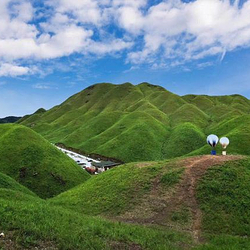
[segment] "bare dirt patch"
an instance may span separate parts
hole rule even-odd
[[[141,168],[142,168],[154,165],[154,163],[150,162],[141,162],[143,163],[139,163],[135,165],[136,167]]]
[[[133,243],[116,242],[111,242],[109,246],[112,250],[142,250],[142,247],[140,245]]]

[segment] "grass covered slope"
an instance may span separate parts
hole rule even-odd
[[[201,206],[205,213],[204,224],[204,229],[208,232],[214,232],[244,236],[246,235],[250,236],[250,193],[249,189],[250,185],[250,159],[246,159],[238,162],[231,162],[226,164],[222,167],[218,167],[210,169],[199,185],[198,192],[198,197],[201,203]]]
[[[131,163],[120,166],[92,178],[86,182],[49,200],[51,204],[65,207],[81,213],[82,214],[112,216],[120,216],[128,211],[132,210],[138,206],[143,204],[143,197],[148,197],[153,188],[165,190],[164,192],[179,183],[184,171],[184,164],[178,160],[170,160],[172,161],[157,162]],[[145,203],[143,208],[140,210],[143,215],[146,211],[150,212],[150,205]],[[151,196],[150,200],[155,199]],[[158,208],[161,206],[157,203]]]
[[[49,201],[53,204],[61,205],[65,207],[72,208],[77,211],[82,213],[94,215],[103,214],[116,215],[121,213],[126,210],[144,194],[149,190],[153,180],[160,171],[162,167],[156,163],[148,163],[148,166],[141,167],[135,164],[130,163],[110,170],[100,175],[94,177],[82,184],[54,198]]]
[[[188,240],[185,245],[181,245],[181,249],[241,249],[243,245],[247,250],[250,244],[249,233],[249,206],[250,198],[248,194],[250,173],[250,159],[237,156],[216,157],[210,156],[199,156],[197,157],[181,158],[169,161],[160,162],[132,163],[113,169],[82,184],[48,201],[50,205],[67,208],[76,213],[103,216],[115,220],[129,222],[129,224],[137,224],[149,227],[171,229],[183,233],[188,238],[193,238],[193,242]],[[161,249],[159,245],[155,245],[156,249]]]
[[[250,249],[250,168],[250,159],[248,158],[235,162],[229,162],[223,165],[209,169],[208,171],[198,186],[197,195],[203,214],[202,226],[205,236],[211,241],[208,246],[200,249]]]
[[[47,111],[42,109],[30,116],[25,117],[18,122],[24,125],[30,127],[53,143],[62,143],[69,147],[79,149],[87,153],[93,153],[115,158],[127,162],[150,160],[161,160],[174,157],[181,154],[197,153],[202,152],[196,149],[202,148],[201,141],[198,137],[202,138],[206,135],[218,132],[218,136],[229,135],[235,136],[234,130],[242,125],[237,120],[244,116],[249,120],[250,114],[250,101],[244,97],[239,95],[225,96],[203,96],[189,95],[181,97],[170,92],[159,86],[143,83],[135,86],[129,83],[118,85],[104,83],[91,86],[72,96],[63,103]],[[178,141],[179,153],[175,153],[172,148],[166,148],[166,144],[173,139],[177,140],[176,133],[187,123],[196,128],[190,128],[187,133],[191,133],[190,130],[196,130],[195,140],[190,140],[188,148],[185,137]],[[226,131],[218,129],[225,123],[234,119],[237,121],[231,129]],[[249,154],[248,150],[240,146],[232,149],[233,153]],[[250,141],[250,132],[245,131],[243,137]],[[239,129],[238,135],[242,135],[243,130]]]
[[[5,238],[0,240],[0,248],[7,249],[9,240],[12,242],[13,249],[80,249],[106,250],[121,249],[146,249],[151,250],[166,249],[173,250],[182,249],[182,245],[188,246],[192,241],[190,236],[176,230],[147,227],[143,225],[139,225],[127,224],[108,220],[96,215],[116,215],[125,211],[129,208],[129,204],[133,201],[137,204],[137,200],[150,190],[152,183],[156,176],[162,172],[162,165],[157,163],[144,163],[140,165],[127,164],[94,177],[86,181],[88,187],[79,194],[78,187],[72,189],[73,198],[71,194],[67,203],[63,194],[47,201],[16,191],[6,190],[0,193],[0,210],[1,224],[0,228],[5,234]],[[165,174],[162,182],[167,186],[178,182],[178,178],[172,172],[169,176]],[[78,198],[73,195],[77,191]],[[70,195],[70,191],[65,193]]]
[[[145,249],[156,250],[160,249],[173,250],[181,250],[180,244],[187,244],[190,240],[188,237],[181,233],[176,232],[172,230],[148,228],[143,226],[129,225],[122,223],[113,222],[97,217],[92,217],[67,210],[62,207],[49,205],[44,201],[32,199],[28,196],[23,196],[23,200],[15,200],[15,197],[11,198],[1,197],[0,193],[0,202],[1,230],[5,232],[5,238],[0,240],[0,249],[9,249],[9,242],[11,242],[13,249],[56,249],[69,250],[73,249],[84,250],[101,250],[124,249]]]
[[[198,148],[202,147],[206,138],[205,134],[197,127],[191,123],[185,123],[178,125],[172,132],[169,137],[164,144],[162,149],[163,155],[167,158],[179,157],[187,154],[192,151],[196,150]]]
[[[126,211],[133,200],[137,204],[137,200],[150,190],[153,181],[159,174],[163,176],[162,181],[163,185],[173,185],[178,182],[179,177],[175,175],[172,170],[169,175],[162,172],[163,165],[155,162],[153,163],[143,163],[135,165],[131,164],[125,165],[96,176],[86,181],[88,188],[82,191],[85,193],[78,197],[80,204],[76,204],[70,197],[67,204],[61,200],[63,196],[51,200],[44,201],[38,198],[36,199],[24,194],[12,193],[0,193],[0,201],[2,205],[0,208],[1,226],[1,230],[5,232],[5,240],[0,240],[0,247],[4,248],[10,239],[15,249],[20,249],[50,247],[53,249],[94,249],[98,250],[113,249],[148,249],[152,250],[165,249],[182,249],[182,245],[188,246],[192,241],[189,235],[174,230],[149,227],[118,222],[110,221],[94,215],[116,215]],[[79,188],[72,188],[73,193]]]
[[[83,182],[89,178],[89,175],[84,171],[69,158],[52,145],[41,136],[32,130],[26,127],[18,125],[0,125],[0,172],[11,177],[24,186],[28,188],[42,198],[46,198],[54,196],[75,186]]]
[[[234,250],[249,249],[250,244],[249,225],[250,212],[249,208],[250,202],[250,158],[239,156],[213,156],[207,155],[156,162],[129,163],[89,179],[84,183],[53,198],[46,201],[18,190],[2,188],[0,194],[0,203],[1,231],[5,232],[5,238],[0,239],[0,248],[6,250],[10,239],[14,249],[93,249],[97,250],[136,249],[140,250],[179,249],[230,249]]]

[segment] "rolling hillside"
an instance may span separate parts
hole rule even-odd
[[[159,229],[136,225],[128,225],[124,223],[109,221],[103,218],[90,216],[71,211],[59,206],[53,206],[42,200],[23,193],[13,192],[9,190],[1,190],[0,199],[1,232],[5,232],[5,237],[0,237],[0,248],[4,250],[14,249],[17,250],[36,249],[65,250],[77,249],[78,250],[103,250],[126,249],[137,250],[146,249],[155,250],[159,249],[174,250],[182,250],[179,245],[191,241],[189,237],[176,231],[164,229]]]
[[[213,97],[209,96],[203,96],[189,95],[181,97],[170,92],[159,86],[143,83],[136,86],[129,83],[118,85],[104,83],[91,86],[71,97],[63,103],[47,111],[40,109],[35,114],[22,118],[18,123],[30,127],[53,143],[62,143],[67,146],[79,149],[86,153],[93,153],[115,158],[125,162],[153,160],[161,160],[189,154],[200,154],[211,151],[208,147],[204,147],[206,135],[210,133],[215,133],[219,136],[230,136],[231,143],[228,150],[232,153],[237,153],[250,155],[250,147],[237,143],[243,140],[248,145],[250,141],[249,123],[250,119],[250,101],[244,97],[239,95]],[[172,145],[178,145],[177,149]]]
[[[89,175],[84,171],[73,161],[52,145],[40,135],[28,128],[20,125],[12,124],[8,124],[4,125],[0,125],[0,173],[5,174],[6,175],[1,176],[0,187],[5,184],[9,187],[13,186],[7,176],[11,177],[13,179],[29,189],[42,198],[46,198],[54,196],[75,186],[83,182],[89,178]]]
[[[242,156],[200,156],[184,158],[161,162],[132,163],[116,168],[88,181],[77,187],[65,192],[50,200],[49,204],[64,207],[81,214],[98,215],[110,219],[131,224],[143,225],[149,227],[170,229],[191,237],[191,241],[187,239],[186,244],[180,245],[182,249],[248,249],[250,245],[249,235],[250,212],[249,208],[250,200],[249,184],[250,172],[250,159]],[[155,249],[161,249],[158,245]]]
[[[51,199],[45,200],[39,198],[10,178],[0,174],[0,213],[1,221],[0,230],[5,233],[5,237],[0,239],[0,249],[43,249],[64,250],[74,249],[117,250],[121,249],[138,250],[175,250],[190,249],[201,250],[216,249],[220,250],[227,249],[238,250],[250,248],[250,212],[249,208],[250,204],[250,157],[236,156],[199,156],[156,162],[129,163],[106,172],[98,176],[94,176],[82,184],[63,193]]]

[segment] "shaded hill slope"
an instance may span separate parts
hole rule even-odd
[[[91,86],[71,97],[63,103],[47,111],[43,110],[20,120],[21,124],[32,128],[53,143],[62,143],[67,146],[79,149],[87,153],[95,153],[119,159],[125,162],[148,160],[160,160],[188,154],[202,147],[201,142],[208,133],[218,133],[218,136],[231,135],[238,129],[237,135],[243,135],[250,142],[250,134],[237,122],[243,115],[246,120],[250,119],[250,101],[245,97],[238,95],[216,97],[189,95],[181,97],[170,92],[159,86],[143,83],[136,86],[129,83],[118,85],[104,83]],[[233,153],[250,154],[244,147],[231,147]],[[231,129],[224,130],[220,129],[225,123],[235,121],[236,121]],[[178,141],[178,150],[171,149],[168,145],[173,140]],[[195,140],[190,140],[190,134],[194,134]],[[188,140],[190,147],[186,146]],[[177,136],[180,130],[181,135]]]
[[[83,182],[90,176],[84,171],[72,160],[66,156],[55,147],[48,142],[43,137],[32,130],[26,127],[18,125],[11,125],[0,125],[0,172],[11,177],[24,186],[28,188],[42,198],[46,198],[54,196],[75,186]]]
[[[0,119],[0,124],[3,123],[14,123],[21,119],[22,117],[8,116],[9,117],[1,118]]]
[[[3,189],[6,189],[21,192],[25,194],[31,195],[33,196],[37,196],[27,188],[23,186],[10,177],[1,173],[0,174],[0,189],[2,193],[4,192]]]

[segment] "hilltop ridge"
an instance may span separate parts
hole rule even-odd
[[[93,153],[118,159],[124,162],[151,160],[159,160],[176,157],[187,154],[200,154],[211,150],[205,144],[205,136],[210,133],[218,133],[218,136],[230,136],[231,144],[229,149],[231,153],[250,154],[250,130],[247,125],[250,121],[250,100],[240,95],[222,96],[191,95],[179,96],[166,90],[162,87],[144,82],[138,85],[127,83],[116,85],[109,83],[95,84],[72,96],[62,103],[47,111],[38,112],[18,122],[24,125],[30,127],[53,143],[62,143],[67,146],[81,150],[86,153]],[[173,139],[179,145],[177,150],[171,150],[170,144]],[[243,139],[246,143],[245,147],[238,146],[239,138]]]

